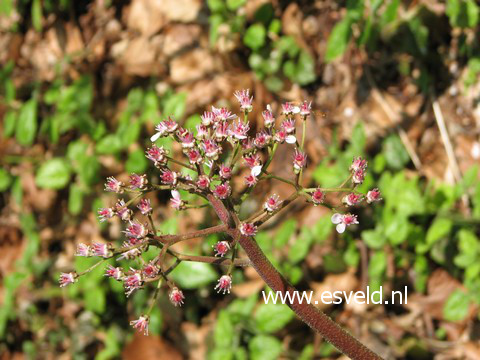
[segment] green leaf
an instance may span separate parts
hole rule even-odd
[[[145,171],[147,169],[148,165],[148,161],[145,156],[144,152],[140,149],[137,149],[129,153],[127,161],[125,167],[126,165],[126,170],[131,173],[141,173]]]
[[[164,110],[163,112],[165,116],[172,116],[176,119],[180,119],[183,115],[185,111],[187,94],[185,93],[179,93],[170,96],[166,101],[164,106]]]
[[[231,319],[230,314],[226,310],[222,310],[219,312],[214,332],[214,339],[216,347],[227,348],[231,347],[233,343],[234,335],[234,328]]]
[[[362,239],[366,244],[369,248],[376,249],[380,249],[385,245],[386,239],[386,238],[381,229],[381,227],[378,227],[373,230],[368,230],[362,231],[361,235]]]
[[[100,314],[104,313],[106,306],[106,298],[104,288],[100,286],[96,286],[94,287],[90,287],[82,293],[85,301],[85,308],[90,311]]]
[[[211,265],[205,263],[189,262],[181,262],[177,267],[172,273],[173,280],[182,288],[187,289],[196,289],[202,287],[211,283],[217,280],[217,274]]]
[[[285,221],[277,231],[275,235],[275,237],[274,242],[276,247],[280,248],[286,245],[295,232],[297,224],[296,220],[292,218]]]
[[[64,159],[60,158],[54,158],[42,164],[38,171],[36,175],[36,183],[39,187],[43,188],[52,189],[60,189],[65,187],[68,183],[70,179],[70,166]]]
[[[70,187],[68,203],[68,209],[70,213],[74,215],[78,215],[81,211],[83,207],[83,198],[84,194],[82,188],[77,185],[74,184],[70,186]]]
[[[243,38],[245,45],[254,51],[258,50],[265,44],[266,36],[266,30],[263,24],[257,24],[252,25],[247,29]]]
[[[17,122],[17,113],[13,110],[8,110],[6,114],[5,115],[4,120],[3,137],[6,138],[11,136],[15,133],[15,129]]]
[[[382,152],[384,153],[387,165],[392,169],[399,170],[403,168],[410,160],[408,153],[405,149],[398,135],[392,134],[385,139],[382,145]]]
[[[42,30],[42,21],[41,23],[42,17],[42,6],[40,0],[33,0],[32,4],[31,13],[32,19],[32,23],[36,31],[39,32]]]
[[[346,51],[351,35],[351,18],[346,17],[335,25],[328,39],[326,52],[325,59],[326,62],[330,62],[334,60],[340,56]]]
[[[273,333],[283,328],[287,324],[294,318],[294,314],[290,308],[286,305],[282,304],[276,304],[270,303],[260,305],[256,311],[254,317],[255,325],[257,330],[263,333]]]
[[[302,231],[289,250],[288,255],[288,259],[290,263],[295,264],[303,260],[307,255],[309,251],[311,245],[313,241],[313,237],[310,230],[307,228],[303,228]]]
[[[226,9],[225,4],[226,3],[222,0],[207,0],[207,5],[211,12],[220,12],[225,10]]]
[[[457,290],[450,295],[445,303],[443,310],[443,314],[444,318],[448,321],[455,322],[462,321],[467,316],[469,308],[470,303],[469,298],[463,291]]]
[[[30,99],[21,107],[18,119],[16,130],[16,138],[19,143],[24,146],[30,146],[33,142],[36,135],[37,129],[37,101],[34,99]]]
[[[228,0],[226,1],[228,9],[234,11],[245,5],[246,1],[247,0]]]
[[[380,252],[377,252],[371,257],[369,261],[368,272],[369,276],[375,278],[380,277],[384,274],[386,267],[386,256],[384,252],[382,251],[378,251]]]
[[[3,168],[0,168],[0,192],[3,192],[7,190],[10,186],[12,182],[12,177],[8,171]]]
[[[97,143],[96,148],[96,152],[99,154],[114,154],[119,152],[122,148],[122,144],[120,139],[117,135],[113,134],[109,134],[103,138]]]
[[[259,335],[251,339],[249,343],[249,347],[250,357],[251,360],[276,360],[280,355],[282,351],[282,345],[278,339],[272,336],[263,335]]]
[[[439,218],[437,217],[429,228],[426,237],[426,242],[429,247],[439,240],[449,234],[453,225],[452,220],[445,218]]]
[[[85,185],[93,185],[99,182],[99,174],[101,166],[96,156],[84,156],[79,159],[79,166],[78,173],[81,180]]]

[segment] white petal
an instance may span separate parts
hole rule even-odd
[[[285,140],[288,144],[294,144],[296,143],[296,139],[295,135],[288,135]]]
[[[342,223],[340,225],[339,223],[336,227],[337,232],[339,233],[343,233],[345,231],[346,227],[346,225]]]
[[[343,215],[338,213],[337,213],[335,214],[331,217],[331,220],[333,224],[338,224],[342,222]]]
[[[294,106],[292,109],[292,111],[294,114],[298,114],[300,112],[300,108],[298,106]]]
[[[251,170],[251,174],[256,177],[261,174],[262,166],[260,165],[256,165],[258,166],[254,166]]]
[[[172,190],[171,192],[173,199],[177,200],[181,200],[180,193],[176,190]]]
[[[272,109],[270,104],[268,104],[266,108],[267,108],[268,111],[272,112]]]
[[[160,138],[161,134],[162,133],[158,132],[152,136],[150,140],[153,142],[157,141]]]

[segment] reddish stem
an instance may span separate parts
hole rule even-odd
[[[381,357],[376,354],[347,332],[320,310],[312,305],[305,302],[300,303],[295,294],[298,290],[289,283],[275,268],[267,258],[253,237],[242,236],[238,229],[236,228],[234,219],[237,217],[233,210],[228,210],[222,202],[210,194],[208,198],[222,222],[228,226],[227,233],[240,243],[256,270],[270,288],[274,291],[280,292],[284,295],[289,294],[293,302],[287,302],[287,305],[309,326],[320,334],[340,351],[354,360],[381,360]]]

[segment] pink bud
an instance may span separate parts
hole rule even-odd
[[[171,291],[169,295],[169,298],[172,304],[177,307],[183,305],[185,297],[184,298],[183,292],[176,287],[174,287]]]
[[[230,249],[230,246],[228,242],[226,241],[220,241],[213,245],[213,247],[215,252],[215,256],[223,257]]]
[[[215,291],[216,289],[218,293],[223,292],[223,294],[228,293],[230,293],[232,284],[232,279],[230,275],[223,275],[218,281],[217,285],[215,287]]]
[[[149,317],[145,315],[142,315],[138,320],[134,320],[130,322],[130,326],[131,325],[140,332],[147,336],[148,336],[148,329],[149,321]]]
[[[240,231],[242,235],[249,236],[254,236],[257,232],[257,227],[252,223],[242,223],[240,226]]]

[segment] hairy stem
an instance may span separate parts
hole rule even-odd
[[[267,258],[253,237],[242,236],[239,230],[234,227],[235,221],[232,220],[237,216],[233,211],[228,211],[223,203],[213,196],[208,196],[217,214],[224,224],[228,224],[228,228],[227,233],[240,243],[252,263],[253,266],[266,283],[275,291],[290,295],[295,300],[287,305],[308,325],[313,329],[318,332],[328,341],[344,354],[355,360],[377,360],[382,358],[380,357],[360,342],[353,336],[344,330],[324,313],[312,305],[305,302],[300,303],[294,293],[298,290],[289,283],[275,268]]]

